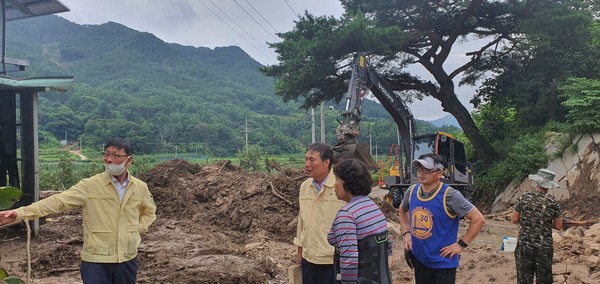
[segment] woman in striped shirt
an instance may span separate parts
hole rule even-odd
[[[339,210],[335,218],[331,229],[328,235],[328,241],[336,250],[334,265],[336,269],[338,283],[379,283],[384,284],[391,283],[391,275],[388,260],[392,246],[391,239],[388,235],[387,223],[385,217],[380,209],[368,196],[371,191],[372,182],[371,174],[365,164],[355,159],[341,161],[335,166],[334,171],[336,177],[335,188],[337,198],[349,202]]]

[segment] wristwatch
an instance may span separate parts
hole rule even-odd
[[[468,247],[468,244],[466,243],[461,239],[459,239],[457,243],[462,247],[464,248]]]

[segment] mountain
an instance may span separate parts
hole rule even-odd
[[[448,114],[449,115],[445,115],[445,116],[435,120],[427,121],[437,127],[449,126],[453,126],[459,128],[460,128],[460,126],[458,122],[452,115]]]
[[[68,140],[83,140],[84,144],[100,149],[102,144],[110,137],[123,136],[130,138],[134,143],[137,153],[184,152],[224,157],[233,155],[245,146],[247,134],[249,144],[258,145],[268,154],[302,153],[311,140],[311,126],[308,111],[299,109],[301,102],[291,101],[285,102],[273,92],[273,79],[265,76],[257,69],[262,66],[237,46],[210,48],[185,46],[172,43],[166,43],[150,33],[137,31],[115,22],[96,25],[79,25],[54,15],[7,22],[7,57],[29,60],[30,65],[25,71],[8,75],[21,78],[41,76],[75,75],[75,84],[68,93],[44,93],[40,96],[38,114],[42,143],[63,138],[65,133],[69,134]],[[363,125],[371,130],[372,138],[383,147],[387,147],[396,141],[396,126],[388,114],[379,103],[367,101],[364,106]],[[326,143],[336,144],[335,131],[339,111],[325,111]],[[364,133],[359,139],[369,139]],[[318,125],[315,133],[321,133]]]

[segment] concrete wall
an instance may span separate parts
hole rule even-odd
[[[572,143],[560,156],[548,162],[547,168],[555,172],[557,181],[561,187],[549,190],[549,194],[553,195],[558,200],[563,200],[568,199],[575,193],[593,190],[600,191],[600,169],[598,166],[600,163],[600,133],[588,133],[578,135],[573,138]],[[512,182],[496,199],[492,208],[492,212],[500,212],[509,208],[516,200],[520,196],[524,193],[531,190],[532,186],[527,178]],[[549,142],[546,150],[549,156],[555,156],[559,148],[556,143],[563,134],[555,134],[549,134]]]

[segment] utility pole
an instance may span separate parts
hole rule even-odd
[[[321,143],[325,143],[325,127],[324,110],[324,103],[322,100],[320,107],[320,116],[321,136]]]
[[[178,153],[177,154],[178,148],[178,147],[179,146],[175,145],[175,159],[177,159]]]
[[[311,108],[311,132],[312,138],[311,143],[315,143],[316,141],[316,136],[315,123],[314,119],[315,120],[314,108]]]
[[[248,131],[249,133],[248,126],[248,122],[247,117],[246,115],[245,124],[245,150],[247,154],[248,152]]]
[[[369,143],[370,155],[373,156],[372,140],[371,127],[371,123],[369,123]]]

